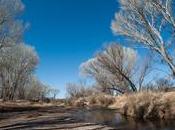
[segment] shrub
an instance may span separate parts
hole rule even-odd
[[[98,101],[100,105],[106,107],[110,105],[114,102],[114,98],[112,96],[108,95],[100,95],[96,98],[98,98]]]
[[[93,93],[93,90],[84,84],[80,83],[78,84],[72,83],[68,83],[66,86],[66,90],[67,92],[68,98],[75,99],[76,99],[89,96],[90,95]]]
[[[90,97],[89,97],[88,101],[89,105],[95,105],[97,103],[96,96],[92,96]]]
[[[94,95],[88,98],[88,104],[91,105],[96,105],[104,107],[106,107],[112,104],[113,102],[114,104],[114,97],[113,97],[109,95],[101,94],[96,94],[98,95]]]

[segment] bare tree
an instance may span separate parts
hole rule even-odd
[[[127,86],[129,85],[131,90],[133,91],[137,91],[137,89],[135,85],[131,79],[132,73],[133,75],[133,68],[135,64],[136,60],[136,56],[137,58],[135,51],[129,48],[122,47],[116,44],[113,44],[106,48],[106,50],[104,52],[100,53],[97,55],[97,59],[101,66],[101,67],[105,69],[113,75],[115,76],[115,80],[118,80],[119,85],[121,85],[121,83],[125,84]]]
[[[115,15],[115,20],[112,21],[112,25],[111,27],[114,33],[123,35],[135,40],[137,42],[145,46],[151,50],[157,53],[160,57],[168,66],[173,74],[174,77],[175,75],[175,66],[174,47],[175,47],[172,43],[174,42],[175,20],[175,13],[174,15],[175,9],[175,4],[173,0],[120,0],[119,2],[121,7],[119,13],[118,11]]]
[[[66,86],[67,95],[68,97],[73,99],[74,98],[80,98],[88,96],[91,94],[93,94],[92,91],[91,87],[87,86],[86,83],[80,81],[79,83],[68,83]]]
[[[152,72],[152,60],[150,59],[152,59],[151,55],[145,55],[147,56],[143,61],[142,59],[142,63],[138,64],[141,66],[139,71],[139,69],[138,70],[139,72],[138,77],[138,90],[141,91],[146,77]]]
[[[29,76],[33,73],[38,62],[38,57],[35,51],[32,47],[24,45],[25,44],[20,44],[13,47],[4,49],[5,50],[1,51],[0,62],[0,75],[2,83],[2,88],[3,86],[2,93],[2,98],[6,100],[12,100],[14,97],[17,90],[18,89],[20,89],[19,93],[20,92],[22,93],[23,88],[28,80]]]
[[[24,7],[23,2],[22,4],[21,0],[0,0],[0,49],[4,47],[8,47],[16,44],[21,42],[23,34],[25,28],[23,23],[22,21],[18,19],[19,14],[23,11]]]
[[[60,91],[58,90],[60,89],[54,88],[50,88],[49,92],[50,94],[51,97],[52,95],[52,99],[55,100],[56,98],[56,97]]]
[[[97,60],[96,56],[95,58],[90,59],[86,62],[81,64],[80,69],[81,73],[86,76],[89,77],[91,77],[95,79],[99,87],[100,86],[102,87],[100,88],[102,92],[109,93],[111,93],[109,88],[109,84],[111,87],[109,80],[109,72],[107,75],[107,72],[103,69],[101,67]]]
[[[133,79],[135,71],[134,67],[136,66],[137,53],[132,49],[124,47],[120,47],[122,46],[115,44],[111,44],[113,45],[110,45],[103,51],[97,54],[95,58],[86,62],[81,65],[81,71],[88,76],[94,77],[98,84],[99,84],[104,88],[102,89],[110,90],[114,90],[120,93],[124,93],[128,91],[137,91],[137,87]]]
[[[42,81],[39,81],[37,77],[33,75],[31,75],[30,78],[29,82],[26,84],[25,95],[25,99],[33,101],[44,101],[49,95],[50,91],[50,87],[49,87],[41,82]]]
[[[3,100],[24,99],[38,99],[43,100],[47,95],[49,91],[49,88],[38,80],[38,79],[33,76],[33,72],[34,72],[38,63],[38,57],[36,52],[34,48],[23,43],[23,32],[24,32],[26,27],[27,27],[20,18],[20,13],[22,13],[23,12],[24,6],[21,0],[0,0],[0,96]],[[55,93],[56,95],[56,90]]]
[[[159,79],[158,79],[155,84],[155,88],[156,88],[161,91],[165,91],[165,92],[170,90],[173,89],[174,85],[174,83],[170,80],[163,78]]]

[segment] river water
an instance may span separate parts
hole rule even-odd
[[[157,120],[151,121],[135,120],[132,118],[126,117],[122,115],[116,111],[115,110],[103,109],[91,109],[89,110],[87,109],[83,109],[75,113],[76,119],[77,118],[86,122],[101,124],[109,126],[114,128],[117,130],[175,130],[175,121],[163,121]]]

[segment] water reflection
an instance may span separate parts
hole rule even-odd
[[[132,118],[127,118],[124,116],[118,113],[114,110],[104,109],[93,109],[89,110],[83,109],[76,113],[75,114],[76,118],[78,118],[87,122],[89,122],[94,123],[107,125],[113,127],[117,130],[175,130],[175,122],[173,121],[151,121],[135,120]]]

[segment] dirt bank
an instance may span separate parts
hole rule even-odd
[[[3,130],[15,130],[24,129],[22,130],[35,129],[54,130],[58,129],[59,130],[65,130],[69,129],[74,130],[111,130],[112,128],[103,125],[90,123],[91,122],[85,122],[74,117],[73,114],[74,113],[80,109],[76,108],[72,108],[61,106],[54,106],[50,105],[46,106],[42,105],[37,105],[31,106],[33,105],[27,106],[29,105],[20,106],[20,104],[17,105],[13,104],[13,106],[8,104],[9,105],[2,105],[1,103],[0,112],[0,129]]]

